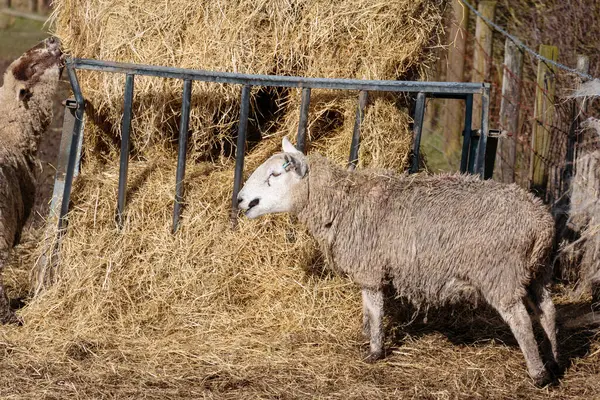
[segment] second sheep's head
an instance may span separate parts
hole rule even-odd
[[[238,207],[245,211],[246,216],[251,219],[267,214],[277,213],[292,212],[299,206],[308,173],[308,166],[306,156],[294,147],[288,139],[284,137],[282,143],[283,152],[274,155],[262,164],[251,174],[238,196]]]
[[[4,76],[4,93],[9,96],[19,104],[27,106],[28,101],[36,96],[41,97],[51,97],[56,89],[64,65],[63,54],[61,50],[60,42],[56,37],[51,37],[44,40],[37,45],[26,52],[8,67]]]

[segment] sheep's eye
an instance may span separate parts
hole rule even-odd
[[[272,171],[271,176],[276,177],[280,176],[282,174],[277,172],[273,172]]]

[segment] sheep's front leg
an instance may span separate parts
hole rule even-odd
[[[0,257],[0,324],[16,324],[21,325],[22,321],[16,315],[12,309],[11,311],[9,300],[6,294],[4,286],[3,281],[2,275],[4,270],[5,260]]]
[[[384,357],[383,346],[383,292],[384,291],[366,288],[362,288],[363,312],[363,331],[370,341],[370,351],[364,361],[373,362]]]

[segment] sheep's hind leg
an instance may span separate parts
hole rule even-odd
[[[538,318],[541,326],[544,332],[544,339],[542,347],[548,368],[553,374],[558,375],[560,371],[558,360],[557,327],[556,329],[556,311],[549,290],[542,285],[536,283],[533,287],[533,298],[530,298],[533,310]]]
[[[364,360],[368,362],[373,362],[384,357],[383,347],[383,305],[384,303],[382,290],[377,290],[365,288],[362,289],[363,311],[363,331],[370,341],[370,351],[368,355]]]
[[[520,301],[509,307],[496,307],[497,310],[510,327],[513,334],[517,341],[524,356],[527,366],[529,374],[537,386],[544,386],[551,382],[551,377],[544,365],[540,356],[533,331],[531,319],[523,302]]]

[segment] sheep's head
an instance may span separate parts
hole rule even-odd
[[[299,185],[303,184],[308,172],[308,167],[305,156],[292,145],[286,137],[282,141],[283,152],[274,155],[256,169],[248,179],[238,196],[238,205],[240,209],[245,210],[246,216],[251,219],[266,214],[274,213],[291,212],[297,205],[299,190]]]
[[[63,54],[60,47],[60,42],[56,37],[51,37],[44,40],[37,45],[26,52],[19,58],[9,65],[4,76],[4,87],[5,95],[13,97],[20,103],[27,103],[33,96],[52,96],[57,87],[64,64],[63,61]]]

